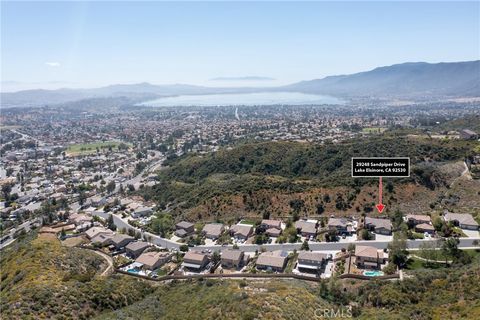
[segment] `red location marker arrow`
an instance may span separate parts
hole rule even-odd
[[[382,178],[381,176],[379,179],[379,202],[376,206],[377,209],[379,213],[382,213],[385,207],[382,202],[382,193],[383,189]]]

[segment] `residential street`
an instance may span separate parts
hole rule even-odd
[[[168,249],[179,249],[182,244],[169,240],[147,232],[143,232],[139,229],[132,226],[118,216],[112,215],[115,223],[119,229],[124,228],[142,232],[142,236],[144,234],[151,237],[152,243]],[[263,247],[267,251],[283,250],[287,251],[300,250],[302,243],[285,243],[283,244],[265,244],[261,245],[251,244],[238,244],[238,247],[245,252],[250,252],[261,251]],[[338,251],[343,248],[347,249],[348,243],[334,242],[309,242],[309,248],[313,251],[330,251],[334,250]],[[351,242],[357,245],[365,245],[372,246],[379,249],[385,249],[391,241],[379,240],[372,240],[370,241],[361,241]],[[234,247],[231,245],[202,245],[194,247],[200,250],[222,251]],[[459,248],[473,248],[473,240],[480,240],[480,236],[476,238],[460,238]],[[428,240],[423,239],[419,240],[407,240],[407,245],[409,249],[419,249],[422,243],[436,240]],[[110,215],[108,213],[96,211],[91,213],[105,219]]]

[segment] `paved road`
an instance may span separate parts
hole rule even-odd
[[[169,249],[179,249],[182,244],[172,241],[168,239],[161,238],[160,236],[147,232],[143,232],[143,231],[128,224],[125,220],[118,216],[114,214],[112,214],[114,222],[118,229],[124,228],[128,230],[130,229],[139,232],[143,235],[151,237],[151,242],[162,247]],[[107,219],[110,213],[106,213],[101,211],[95,211],[91,213],[102,218]]]
[[[31,220],[30,220],[23,223],[17,227],[9,230],[7,234],[6,232],[2,237],[9,235],[10,238],[0,245],[0,250],[6,247],[15,241],[16,239],[13,238],[14,234],[18,231],[22,229],[24,229],[27,234],[30,230],[33,223],[39,222],[40,221],[36,218]]]
[[[119,216],[113,215],[114,221],[118,228],[132,229],[135,231],[139,231],[143,234],[151,237],[151,242],[162,247],[169,249],[173,248],[178,249],[182,244],[169,240],[147,232],[143,232],[141,230],[130,225]],[[283,244],[266,244],[262,245],[250,244],[239,244],[238,247],[246,252],[250,252],[261,251],[263,247],[267,251],[283,250],[288,251],[299,250],[302,244],[302,243],[287,243]],[[337,251],[348,247],[348,243],[332,242],[309,242],[309,249],[315,251]],[[391,241],[380,241],[372,240],[370,241],[356,241],[351,243],[358,245],[366,245],[375,247],[379,249],[385,249]],[[204,250],[221,251],[232,248],[232,245],[225,246],[217,245],[203,245],[194,247],[197,249]],[[475,238],[460,238],[459,248],[468,248],[475,247],[472,242],[475,240],[480,240],[480,237]],[[409,249],[419,249],[421,244],[430,241],[435,241],[435,239],[429,240],[421,239],[423,240],[407,240],[407,245]],[[105,219],[109,217],[109,213],[97,211],[92,213]]]
[[[161,159],[155,160],[145,168],[138,174],[130,179],[118,184],[117,185],[114,192],[115,193],[119,192],[120,188],[120,184],[125,190],[129,184],[134,185],[142,181],[143,175],[150,173],[152,171],[156,170],[156,168],[161,167],[163,162],[165,159],[163,158],[159,158]]]

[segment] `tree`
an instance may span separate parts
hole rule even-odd
[[[113,181],[111,181],[107,184],[106,189],[108,193],[112,193],[115,190],[116,186],[115,181],[111,180]]]
[[[318,215],[322,214],[325,210],[323,203],[317,203],[316,207],[317,211],[317,213]]]
[[[219,262],[220,262],[221,257],[219,252],[217,251],[219,250],[215,250],[212,255],[212,261],[214,264],[215,265]]]
[[[170,214],[166,213],[161,213],[154,217],[151,221],[151,222],[150,226],[153,232],[160,235],[161,237],[165,237],[169,231],[170,231],[174,224],[173,218]]]
[[[432,223],[436,231],[441,231],[444,223],[441,218],[437,216],[433,219]]]
[[[393,214],[391,217],[392,223],[392,225],[395,230],[399,230],[404,222],[403,217],[403,213],[399,210],[397,209]]]
[[[408,258],[407,245],[406,240],[402,238],[394,238],[392,242],[388,245],[389,253],[389,260],[400,268],[404,266],[406,263]]]
[[[331,229],[326,233],[325,238],[325,240],[328,242],[332,242],[337,241],[338,234],[338,230],[336,229]]]
[[[394,189],[394,186],[392,182],[390,181],[388,181],[386,185],[386,188],[389,193],[392,193]]]
[[[309,245],[306,239],[302,244],[301,248],[300,249],[300,250],[304,250],[308,251],[309,249]]]
[[[373,236],[372,235],[367,229],[363,229],[361,232],[361,238],[364,240],[372,240]]]
[[[5,199],[8,199],[8,197],[12,189],[12,185],[10,184],[4,184],[1,189]]]
[[[112,231],[116,231],[117,228],[114,222],[114,220],[112,215],[111,213],[107,219],[106,224],[107,222],[107,228],[111,229]]]
[[[393,274],[396,272],[396,265],[392,263],[388,263],[382,270],[384,273],[388,275]]]
[[[460,256],[459,249],[458,250],[459,239],[457,238],[448,238],[443,242],[442,247],[442,252],[443,252],[445,256],[446,264],[448,263],[448,257],[457,258]]]
[[[82,205],[85,203],[86,197],[85,193],[84,191],[80,191],[79,194],[79,204]]]
[[[347,248],[347,251],[351,253],[354,253],[356,248],[355,244],[351,243],[350,243]]]

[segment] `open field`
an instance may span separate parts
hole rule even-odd
[[[97,148],[100,151],[104,151],[110,148],[117,149],[121,145],[125,145],[128,147],[132,146],[129,144],[117,141],[105,141],[103,142],[97,142],[89,143],[75,144],[68,146],[67,151],[66,150],[67,155],[82,155],[91,154],[97,152]]]
[[[0,131],[3,130],[13,130],[21,128],[21,126],[15,125],[0,125]]]

